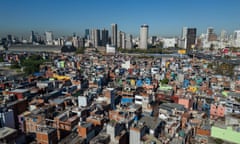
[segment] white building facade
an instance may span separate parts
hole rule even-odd
[[[145,24],[141,26],[140,31],[140,37],[139,48],[142,49],[147,49],[148,47],[148,32],[149,26]]]

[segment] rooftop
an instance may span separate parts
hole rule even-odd
[[[142,117],[139,121],[139,123],[145,124],[147,126],[151,129],[156,129],[159,125],[161,121],[160,119],[148,116],[146,116]]]
[[[18,132],[17,131],[17,130],[7,127],[4,127],[0,128],[0,139],[4,139],[6,137],[11,135]]]

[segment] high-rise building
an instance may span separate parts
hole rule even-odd
[[[45,33],[46,41],[46,45],[53,45],[53,35],[52,31],[48,31],[46,32]]]
[[[8,35],[7,38],[8,42],[11,43],[13,42],[13,36],[12,35]]]
[[[220,36],[220,41],[226,41],[227,39],[227,34],[226,30],[222,30]]]
[[[139,48],[142,49],[147,49],[148,47],[148,30],[149,26],[145,24],[143,25],[141,25],[140,32],[140,39]]]
[[[196,28],[188,28],[187,31],[187,48],[186,46],[187,50],[188,51],[190,51],[193,47],[194,49],[196,41],[196,37],[197,29]]]
[[[126,39],[125,41],[126,37],[126,34],[124,32],[120,31],[118,33],[117,39],[118,37],[117,44],[118,48],[122,48],[125,49],[126,47]]]
[[[83,38],[79,38],[79,43],[78,44],[79,48],[84,48],[85,46],[85,39]]]
[[[157,41],[157,36],[153,36],[151,37],[150,38],[150,44],[153,46],[155,46]]]
[[[117,44],[117,32],[118,32],[117,28],[117,24],[113,24],[111,25],[112,31],[112,36],[111,34],[112,39],[111,42],[112,40],[112,45],[115,45],[116,49],[118,47]]]
[[[129,33],[126,37],[126,49],[132,49],[133,48],[132,35],[130,34]]]
[[[123,31],[121,34],[121,47],[124,49],[126,49],[126,35]]]
[[[182,32],[182,39],[186,39],[187,37],[187,30],[188,28],[187,27],[183,27]]]
[[[210,41],[216,41],[217,40],[217,36],[214,32],[214,31],[213,27],[209,27],[207,30],[207,40]]]
[[[187,27],[183,27],[182,32],[181,40],[180,43],[180,47],[186,49],[187,47],[187,30],[188,28]]]
[[[108,36],[109,38],[108,34],[109,36],[108,30],[104,29],[102,31],[102,36],[101,40],[102,42],[102,46],[106,46],[108,43],[109,45]]]
[[[72,43],[74,47],[79,48],[79,37],[78,37],[75,35],[73,35],[72,39]]]
[[[95,46],[95,48],[99,46],[100,46],[100,30],[98,29],[93,29],[91,32],[91,40],[94,48]]]
[[[89,29],[85,29],[85,37],[84,35],[85,39],[89,40],[90,38],[90,30]]]
[[[122,31],[118,31],[117,36],[117,47],[115,48],[122,48],[122,44],[121,46],[122,42],[121,43],[122,39]]]
[[[30,41],[31,43],[35,43],[37,40],[36,39],[36,35],[35,37],[34,31],[31,31]]]
[[[240,47],[240,30],[235,30],[234,33],[233,37],[234,43],[234,47]]]

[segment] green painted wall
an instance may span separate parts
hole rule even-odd
[[[232,128],[233,127],[227,127],[227,129],[223,129],[218,127],[213,126],[211,129],[211,136],[217,138],[231,142],[233,142],[239,144],[240,144],[240,132],[233,131]]]

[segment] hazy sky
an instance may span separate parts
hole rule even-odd
[[[192,27],[196,27],[198,36],[201,32],[206,32],[207,27],[214,27],[216,32],[219,33],[223,29],[227,30],[228,33],[232,33],[236,29],[240,29],[240,0],[1,0],[0,7],[0,36],[6,36],[6,34],[13,34],[18,36],[23,35],[30,35],[30,31],[33,30],[41,34],[48,30],[52,31],[56,35],[71,35],[74,31],[78,35],[83,35],[86,28],[97,28],[101,29],[105,28],[110,30],[111,23],[117,23],[120,30],[138,36],[140,25],[145,24],[149,24],[149,31],[150,35],[165,36],[177,36],[181,34],[181,30],[183,26]]]

